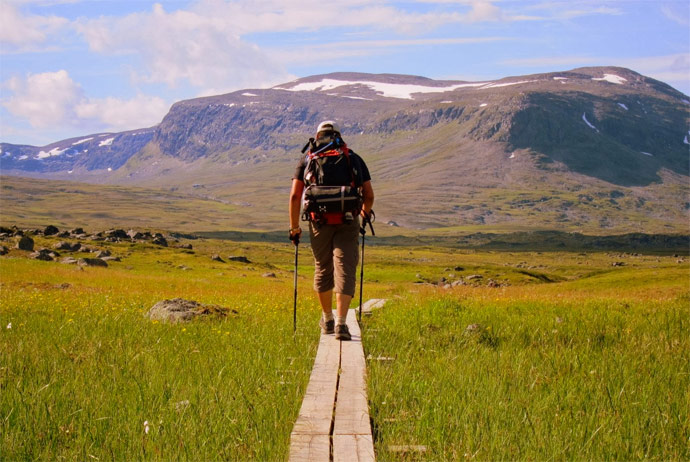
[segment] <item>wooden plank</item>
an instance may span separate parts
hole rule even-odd
[[[375,309],[382,308],[385,304],[387,300],[385,299],[370,299],[362,305],[362,313],[365,314],[371,314],[371,312]]]
[[[334,461],[357,461],[374,462],[375,457],[366,390],[366,364],[361,341],[361,331],[357,321],[356,310],[351,308],[348,312],[347,323],[352,337],[351,341],[337,342],[332,335],[321,335],[320,341],[312,372],[299,415],[292,430],[289,461],[329,461],[332,448]],[[333,414],[333,407],[336,403],[335,418]]]
[[[333,405],[335,400],[340,352],[340,342],[334,341],[333,335],[326,335],[322,334],[310,379],[298,417],[293,428],[293,434],[329,435],[332,421]]]
[[[329,462],[330,458],[330,435],[324,435],[296,434],[294,432],[291,436],[289,460],[294,462],[311,461]]]
[[[353,461],[364,462],[375,462],[375,455],[373,445],[373,440],[371,435],[334,435],[333,440],[333,462],[349,462]]]
[[[334,426],[334,435],[371,435],[371,430],[366,389],[366,364],[361,341],[361,332],[356,319],[355,310],[349,310],[347,321],[352,337],[352,342],[342,342],[340,376]]]

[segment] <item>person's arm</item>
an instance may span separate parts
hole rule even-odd
[[[373,188],[370,181],[365,181],[362,186],[363,206],[362,210],[363,214],[369,215],[372,209],[374,202],[374,193]]]
[[[301,229],[299,229],[299,225],[301,202],[304,186],[304,182],[293,178],[289,204],[290,235],[301,234]]]

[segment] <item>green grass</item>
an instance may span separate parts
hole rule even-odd
[[[366,249],[365,298],[389,298],[389,305],[363,320],[363,339],[368,368],[369,400],[378,460],[636,460],[682,460],[690,458],[690,330],[687,307],[690,297],[688,261],[671,256],[564,252],[505,252],[413,247],[371,246]],[[311,287],[312,261],[306,246],[301,247],[297,336],[292,335],[292,268],[294,252],[290,244],[255,243],[201,239],[191,241],[194,251],[143,244],[86,243],[94,247],[107,248],[123,259],[104,268],[85,268],[26,259],[27,253],[15,250],[0,259],[0,449],[2,460],[59,459],[98,460],[286,460],[290,433],[303,397],[318,343],[317,310]],[[143,315],[156,301],[176,297],[223,305],[239,312],[224,319],[170,325],[149,320]],[[212,254],[248,256],[252,264],[212,262]],[[472,275],[483,276],[450,290],[436,284],[442,277],[450,281]],[[424,445],[427,451],[393,452],[394,446]],[[51,247],[59,238],[38,238],[36,247]],[[469,324],[482,325],[475,333],[464,333]],[[488,287],[489,278],[504,286]],[[261,277],[270,270],[277,278]]]
[[[195,255],[144,245],[109,245],[115,255],[123,256],[123,263],[110,263],[110,268],[79,268],[58,263],[27,260],[17,251],[1,261],[0,330],[0,405],[1,452],[3,460],[107,459],[276,460],[287,454],[290,433],[309,377],[319,333],[301,324],[315,325],[317,313],[307,296],[300,301],[300,331],[293,337],[291,278],[282,271],[263,262],[268,248],[255,248],[246,253],[256,264],[212,263],[210,253],[220,252],[225,256],[242,249],[228,243],[199,244]],[[222,320],[170,324],[147,320],[143,315],[157,300],[179,297],[231,307],[239,312]],[[270,269],[279,276],[269,280],[260,275]]]

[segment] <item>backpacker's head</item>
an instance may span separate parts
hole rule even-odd
[[[342,140],[339,128],[334,121],[328,120],[320,123],[317,129],[316,138],[315,136],[317,146],[321,146],[325,145],[334,141],[338,144],[342,143]]]

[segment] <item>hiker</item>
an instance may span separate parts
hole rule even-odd
[[[348,148],[342,138],[337,124],[329,120],[318,125],[315,139],[311,139],[303,151],[309,146],[310,150],[299,162],[292,181],[289,206],[290,225],[289,236],[296,246],[303,231],[299,225],[301,203],[304,194],[303,219],[309,221],[309,232],[315,263],[314,285],[322,310],[322,316],[319,324],[323,333],[330,334],[334,333],[337,340],[350,340],[351,336],[346,323],[346,319],[351,300],[355,293],[356,271],[359,258],[358,251],[358,233],[360,229],[360,215],[365,224],[371,215],[374,197],[369,170],[362,158]],[[334,291],[337,311],[335,319],[332,309]]]

